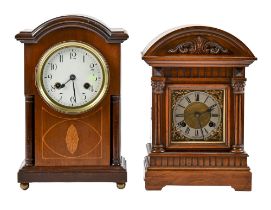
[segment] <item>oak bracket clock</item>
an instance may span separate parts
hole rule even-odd
[[[127,180],[126,163],[120,152],[120,44],[128,38],[128,34],[123,29],[111,29],[100,22],[89,17],[72,15],[59,17],[45,22],[32,31],[23,31],[16,35],[16,39],[24,44],[25,108],[26,131],[25,144],[25,159],[18,173],[18,181],[23,189],[27,189],[30,182],[116,182],[119,188],[124,188]]]
[[[152,90],[152,143],[147,145],[148,154],[145,158],[145,186],[147,190],[160,190],[167,185],[211,185],[230,186],[237,190],[250,191],[252,175],[247,164],[247,154],[244,150],[244,89],[246,80],[245,73],[245,67],[249,66],[256,58],[246,45],[234,36],[224,31],[211,27],[195,26],[175,29],[164,34],[153,41],[145,50],[142,59],[152,67],[152,76],[151,80]]]

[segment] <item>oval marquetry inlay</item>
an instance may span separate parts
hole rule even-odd
[[[65,138],[67,149],[72,155],[77,149],[79,140],[78,133],[76,127],[72,124],[68,127],[67,131],[66,138]]]
[[[101,153],[101,136],[98,130],[94,127],[83,121],[79,120],[65,120],[55,124],[47,129],[47,130],[43,137],[43,145],[42,149],[44,154],[43,157],[48,159],[57,158],[85,158],[89,157],[94,158],[100,157]]]

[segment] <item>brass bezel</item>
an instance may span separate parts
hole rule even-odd
[[[67,114],[80,114],[89,110],[95,107],[104,97],[108,89],[109,85],[109,71],[108,66],[105,59],[102,55],[97,49],[90,45],[82,42],[76,41],[69,41],[65,42],[62,42],[55,45],[47,50],[41,58],[37,66],[36,75],[36,86],[40,94],[47,104],[57,111]],[[86,50],[94,56],[96,57],[102,68],[103,78],[103,82],[102,87],[100,91],[94,99],[86,104],[76,107],[70,107],[62,105],[53,100],[46,92],[43,83],[42,77],[44,66],[49,58],[53,54],[57,51],[67,47],[77,47],[82,48]]]

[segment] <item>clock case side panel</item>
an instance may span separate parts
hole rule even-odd
[[[166,86],[165,97],[166,98],[165,103],[166,115],[165,126],[166,132],[165,141],[166,151],[175,150],[192,150],[190,149],[199,150],[216,150],[216,149],[220,150],[229,151],[231,147],[231,129],[229,129],[231,125],[231,115],[230,117],[231,109],[231,98],[230,96],[231,92],[229,84],[217,84],[213,85],[207,84],[169,84]],[[196,142],[190,143],[186,142],[174,143],[171,142],[171,135],[172,125],[171,123],[172,119],[171,94],[173,90],[179,90],[181,89],[190,90],[215,89],[219,89],[224,90],[224,102],[225,110],[223,107],[223,117],[224,115],[223,124],[223,133],[224,131],[223,138],[224,138],[223,142],[212,142],[214,143],[206,142]]]

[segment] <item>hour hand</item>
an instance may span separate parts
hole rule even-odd
[[[200,113],[200,115],[207,113],[210,113],[214,108],[213,107],[209,107],[208,109]]]
[[[211,112],[213,109],[213,107],[209,107],[206,111],[207,112]]]
[[[65,83],[61,84],[60,88],[64,88],[66,84],[70,81],[74,81],[76,78],[77,77],[73,74],[71,74],[69,78]]]

